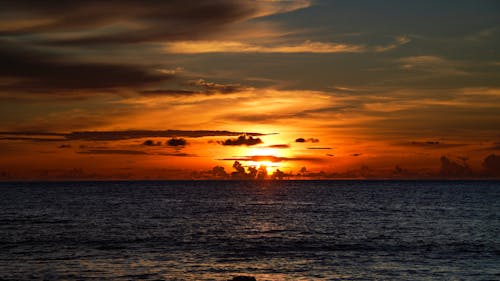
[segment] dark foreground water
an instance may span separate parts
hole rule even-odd
[[[207,280],[226,280],[237,275],[251,275],[263,280],[500,280],[500,182],[464,182],[332,181],[234,182],[175,182],[0,183],[0,280],[46,279],[50,280],[71,279],[86,280],[90,279]]]

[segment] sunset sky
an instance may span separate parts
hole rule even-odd
[[[419,1],[251,0],[35,1],[0,1],[0,180],[117,179],[220,179],[239,178],[233,163],[237,160],[246,171],[264,166],[269,178],[278,169],[288,178],[500,178],[500,1],[423,0]]]

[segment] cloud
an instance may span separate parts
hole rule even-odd
[[[309,147],[306,149],[313,150],[330,150],[333,148],[329,147]]]
[[[319,139],[315,138],[307,138],[309,139],[301,138],[297,138],[295,141],[295,142],[300,143],[310,142],[313,143],[318,143],[319,141]]]
[[[143,142],[143,145],[148,146],[160,146],[161,144],[161,142],[156,142],[152,140],[147,140]]]
[[[212,82],[208,82],[203,79],[200,79],[192,81],[188,84],[199,87],[203,90],[201,92],[206,94],[219,93],[231,93],[243,91],[249,89],[246,87],[244,87],[239,84],[221,84]]]
[[[94,150],[90,150],[80,151],[77,153],[82,154],[98,154],[96,155],[103,154],[112,154],[131,155],[145,155],[149,154],[143,151],[133,150],[123,150],[103,149],[92,149]]]
[[[224,84],[212,82],[209,82],[203,79],[199,79],[195,80],[191,80],[183,84],[194,88],[196,89],[166,89],[142,90],[137,92],[144,96],[179,96],[202,95],[223,94],[227,94],[240,92],[248,90],[253,90],[253,88],[243,86],[239,84]]]
[[[17,36],[33,34],[46,34],[44,41],[59,45],[64,44],[80,45],[91,44],[118,44],[175,40],[184,40],[196,38],[203,39],[222,31],[226,26],[254,18],[287,12],[308,7],[311,2],[302,0],[281,1],[221,0],[200,0],[191,2],[187,6],[185,1],[179,0],[162,1],[146,0],[138,2],[130,0],[118,1],[77,0],[63,3],[43,3],[32,0],[21,0],[2,5],[0,35],[11,36]]]
[[[60,93],[69,94],[82,91],[93,92],[97,90],[109,90],[126,87],[142,87],[148,84],[162,82],[170,79],[174,76],[148,70],[143,66],[123,64],[79,62],[64,61],[50,54],[0,41],[0,74],[0,78],[12,81],[0,84],[0,91],[42,93],[49,94]]]
[[[178,157],[197,157],[197,155],[185,153],[177,152],[175,153],[156,153],[155,155],[169,156]]]
[[[231,41],[179,41],[166,44],[165,51],[169,53],[184,54],[217,53],[355,53],[364,52],[366,48],[360,45],[352,45],[340,43],[331,43],[308,41],[296,44],[269,46],[258,45],[247,43]]]
[[[179,76],[177,71],[167,71],[161,70],[167,62],[157,60],[158,50],[150,44],[138,44],[152,42],[170,42],[182,40],[202,40],[218,38],[242,23],[255,18],[289,12],[310,6],[311,2],[307,0],[280,0],[276,1],[260,0],[198,0],[186,5],[185,1],[177,0],[160,1],[154,0],[146,0],[139,2],[130,0],[118,1],[77,0],[63,3],[43,3],[31,0],[22,0],[14,2],[2,1],[0,32],[0,91],[7,93],[25,93],[71,95],[79,93],[122,93],[124,89],[137,92],[143,95],[189,95],[196,91],[184,90],[163,89],[161,83]],[[203,87],[204,93],[237,91],[241,86],[213,84],[207,83]],[[140,53],[141,59],[134,63],[128,63],[131,51]],[[130,48],[130,43],[137,43],[136,48]],[[153,84],[158,88],[148,89]]]
[[[199,94],[201,93],[198,91],[185,90],[177,89],[157,89],[153,90],[144,90],[137,92],[140,94],[146,96],[181,96]]]
[[[446,143],[438,141],[412,141],[408,143],[399,143],[399,145],[406,146],[412,146],[426,148],[434,149],[449,148],[465,146],[468,144],[452,143]]]
[[[255,156],[246,156],[238,157],[224,158],[219,160],[230,161],[242,161],[263,162],[271,162],[275,163],[289,161],[300,161],[319,162],[323,162],[323,159],[319,158],[311,157],[281,157],[270,155],[259,155]]]
[[[30,137],[0,137],[0,140],[12,140],[17,141],[15,140],[24,141],[43,142],[50,142],[67,141],[67,139],[65,138],[48,138]]]
[[[168,146],[184,146],[188,143],[187,142],[185,139],[181,138],[172,138],[168,140],[167,143]]]
[[[77,153],[82,154],[108,155],[110,154],[113,155],[113,154],[118,155],[157,155],[162,156],[183,157],[196,157],[196,155],[177,152],[179,153],[162,153],[164,152],[156,153],[149,153],[144,151],[136,150],[129,150],[107,149],[92,149],[90,150],[86,150],[77,152]]]
[[[238,138],[234,139],[227,139],[224,141],[219,141],[218,143],[223,145],[226,146],[239,146],[243,145],[250,146],[256,145],[262,143],[262,140],[259,138],[253,138],[252,136],[248,136],[248,134],[244,135],[240,135]]]
[[[291,148],[290,147],[290,145],[288,144],[277,144],[273,145],[268,145],[267,148],[283,149]]]
[[[468,73],[460,69],[460,64],[446,59],[438,56],[426,55],[419,56],[412,56],[399,59],[399,63],[401,64],[401,68],[407,71],[422,72],[441,76],[446,75],[459,76],[468,75]]]
[[[99,141],[103,141],[124,140],[141,138],[162,137],[183,137],[194,138],[214,136],[241,136],[245,135],[250,137],[255,136],[262,136],[267,135],[262,133],[248,132],[236,132],[212,130],[196,130],[192,131],[182,130],[128,130],[124,131],[79,131],[68,133],[33,132],[0,132],[0,136],[4,135],[27,136],[29,137],[15,137],[16,139],[40,141],[40,139],[44,141],[54,141],[51,137],[56,136],[65,138],[56,139],[57,141],[72,140]],[[47,136],[47,138],[41,138],[38,136]]]
[[[411,40],[409,37],[405,36],[398,36],[400,37],[396,37],[394,42],[388,45],[384,46],[378,46],[374,47],[374,50],[377,52],[384,52],[392,50],[408,43],[412,41]]]
[[[261,45],[237,41],[224,41],[218,40],[216,41],[198,40],[178,41],[166,43],[164,50],[169,53],[184,54],[219,53],[282,53],[286,54],[301,53],[317,53],[321,54],[336,53],[351,53],[374,52],[386,52],[408,43],[411,41],[408,37],[402,36],[396,38],[394,42],[388,45],[378,46],[370,46],[355,44],[328,42],[321,42],[308,40],[297,43],[286,43],[271,45]]]
[[[440,176],[448,178],[465,177],[469,177],[474,174],[468,165],[467,166],[466,159],[460,159],[465,163],[461,164],[460,164],[452,160],[445,156],[440,157],[441,166],[440,171]]]
[[[479,151],[491,151],[500,150],[500,143],[498,142],[496,142],[486,147],[483,147],[475,150]]]
[[[498,156],[494,154],[489,154],[483,161],[482,165],[486,172],[488,176],[500,177],[500,156]]]

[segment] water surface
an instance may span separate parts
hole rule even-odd
[[[237,275],[253,275],[259,280],[448,280],[452,279],[475,280],[500,280],[500,182],[488,181],[304,181],[256,182],[178,181],[144,182],[126,182],[0,183],[0,279],[10,280],[43,279],[53,280],[64,279],[90,280],[94,279],[201,280],[226,280]]]

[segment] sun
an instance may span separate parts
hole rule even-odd
[[[280,168],[281,164],[279,160],[284,155],[279,149],[266,147],[255,147],[251,148],[247,155],[250,157],[255,157],[256,159],[248,162],[248,166],[254,166],[256,167],[265,166],[268,174],[272,174],[275,170]]]

